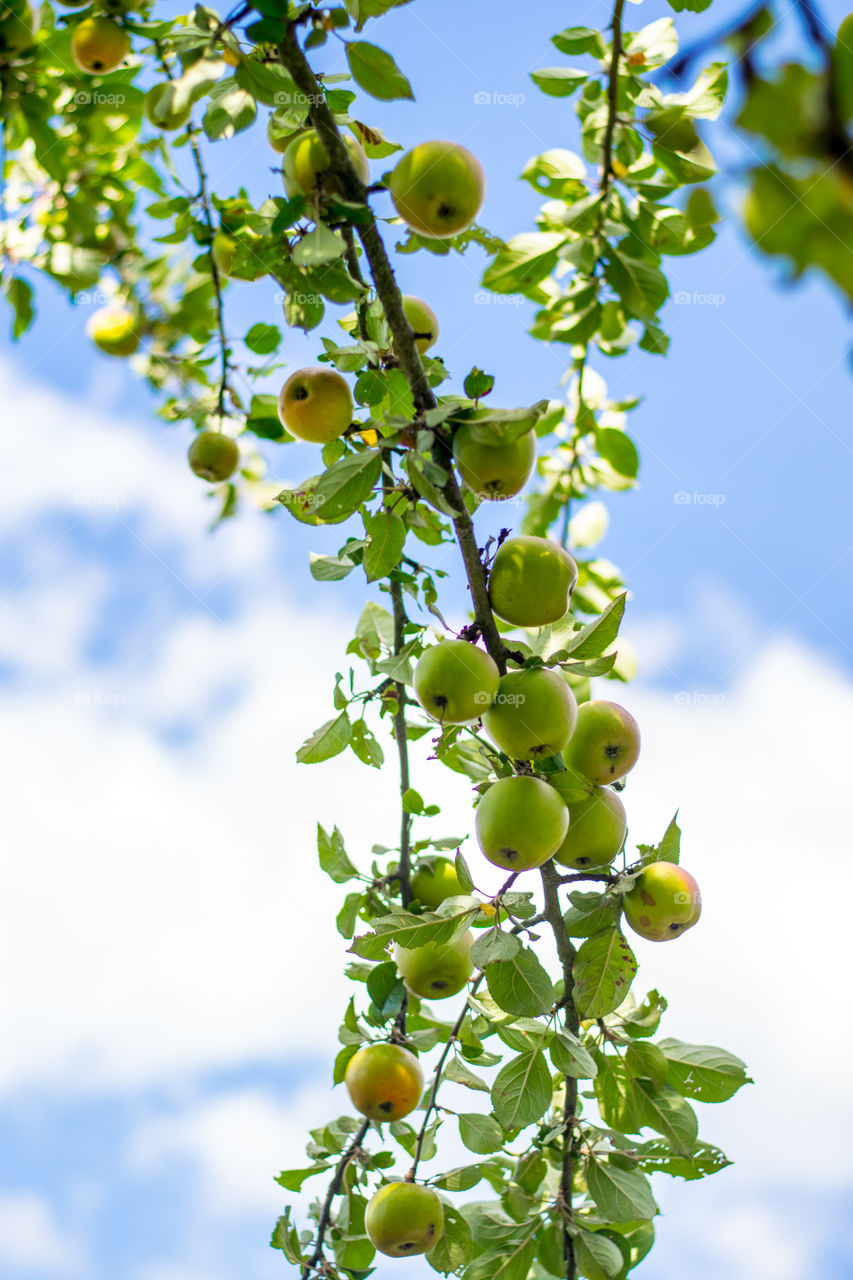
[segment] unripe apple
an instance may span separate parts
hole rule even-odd
[[[414,1111],[421,1099],[424,1081],[422,1069],[418,1060],[410,1051],[399,1045],[388,1043],[375,1043],[360,1048],[346,1066],[344,1081],[354,1106],[363,1115],[375,1121],[392,1121],[401,1119]]]
[[[472,425],[462,424],[453,436],[453,455],[466,486],[481,499],[500,500],[516,495],[523,488],[533,471],[537,454],[535,433],[531,430],[511,443],[484,444],[474,438]]]
[[[444,1230],[444,1210],[440,1199],[432,1189],[411,1182],[393,1182],[381,1187],[370,1200],[365,1215],[365,1227],[369,1240],[379,1252],[392,1257],[407,1257],[427,1253],[440,1240]]]
[[[351,423],[353,412],[352,394],[346,380],[336,371],[320,367],[312,367],[298,370],[287,379],[279,396],[278,409],[280,420],[287,430],[298,439],[314,443],[326,443],[340,437]]]
[[[18,13],[4,7],[0,13],[0,62],[13,58],[29,49],[33,45],[35,26],[35,15],[27,3]]]
[[[237,243],[235,239],[219,229],[214,236],[211,245],[211,255],[216,266],[218,273],[223,276],[228,276],[233,266],[236,253]]]
[[[320,191],[326,196],[341,196],[338,179],[328,171],[330,162],[328,152],[314,129],[308,129],[290,141],[283,155],[283,178],[287,194],[292,197],[300,194],[309,197]],[[343,139],[361,181],[367,183],[369,176],[369,165],[366,154],[355,138],[345,133]]]
[[[422,354],[435,345],[439,335],[439,328],[437,318],[431,308],[421,299],[412,295],[402,295],[402,303],[404,312],[413,331],[417,336],[415,342],[418,351]]]
[[[432,141],[416,145],[399,160],[389,179],[388,185],[396,210],[410,228],[422,235],[432,238],[446,238],[461,232],[473,223],[482,205],[485,194],[485,177],[481,166],[474,156],[462,146],[449,141]]]
[[[503,620],[518,626],[536,627],[555,622],[566,614],[571,594],[577,582],[578,573],[576,563],[566,550],[548,539],[532,536],[517,536],[509,539],[501,545],[495,556],[489,580],[489,592],[493,610]]]
[[[637,761],[640,748],[640,732],[636,721],[622,706],[606,700],[594,700],[579,706],[576,727],[565,755],[565,764],[599,785],[613,782],[627,774]]]
[[[444,999],[454,996],[464,988],[473,971],[470,951],[473,939],[469,931],[449,944],[438,944],[432,941],[418,948],[404,948],[397,943],[394,954],[399,974],[410,993],[426,999]]]
[[[634,931],[648,940],[657,941],[671,940],[693,926],[699,919],[701,912],[701,896],[698,884],[692,876],[678,865],[664,861],[651,863],[639,874],[632,887],[623,897],[623,906],[627,922]]]
[[[464,893],[453,862],[444,857],[435,857],[415,868],[410,880],[411,895],[427,910],[435,911],[447,899]]]
[[[559,674],[549,669],[537,668],[510,672],[501,678],[494,704],[483,713],[483,725],[498,747],[514,759],[531,760],[546,758],[562,752],[570,741],[577,720],[578,710],[571,690]]]
[[[446,639],[424,651],[414,671],[414,687],[420,705],[430,715],[443,723],[468,723],[481,717],[493,703],[500,683],[499,670],[491,656],[471,643],[457,639]]]
[[[133,311],[121,304],[113,303],[99,309],[91,315],[87,325],[87,331],[91,339],[100,350],[109,355],[124,356],[132,355],[139,347],[139,335],[137,331],[137,317]]]
[[[501,779],[492,785],[479,802],[476,814],[476,835],[483,853],[493,865],[512,871],[522,871],[537,867],[546,862],[560,846],[568,829],[569,813],[565,803],[557,791],[545,782],[532,776],[518,775]]]
[[[596,787],[592,793],[586,794],[580,799],[568,802],[570,820],[568,834],[554,856],[556,862],[579,869],[609,865],[622,848],[627,828],[627,820],[624,806],[618,795],[608,788]]]
[[[154,86],[146,92],[143,102],[143,110],[148,120],[157,127],[167,131],[176,130],[186,124],[191,114],[191,103],[179,108],[175,108],[175,86],[170,82]]]
[[[230,478],[239,463],[239,448],[234,439],[217,431],[206,430],[198,433],[193,440],[188,452],[188,458],[191,469],[197,476],[211,482],[221,482]]]
[[[99,16],[82,19],[74,28],[71,40],[71,51],[75,62],[82,71],[97,75],[109,73],[117,68],[125,58],[131,47],[130,38],[124,30],[110,18]]]

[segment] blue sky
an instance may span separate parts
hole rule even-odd
[[[361,597],[357,580],[321,588],[307,574],[308,551],[336,551],[342,530],[307,530],[280,514],[251,513],[209,538],[205,489],[186,470],[187,428],[162,426],[129,370],[93,353],[84,333],[88,307],[69,308],[43,286],[38,326],[0,359],[7,489],[0,515],[2,745],[6,783],[0,921],[0,1040],[0,1272],[12,1280],[266,1280],[284,1265],[265,1245],[280,1199],[269,1174],[300,1162],[304,1128],[347,1108],[326,1086],[335,1035],[316,1010],[343,1008],[338,938],[318,932],[340,897],[314,869],[313,820],[339,821],[358,854],[380,837],[393,785],[341,760],[316,773],[292,765],[294,748],[325,714],[330,684]],[[838,1026],[833,975],[845,961],[834,901],[803,907],[803,867],[843,877],[846,816],[834,782],[850,759],[825,753],[853,709],[847,623],[850,593],[849,319],[839,300],[817,280],[789,290],[730,222],[711,251],[668,263],[673,294],[663,318],[674,339],[667,361],[643,355],[597,366],[616,391],[645,396],[632,424],[644,460],[639,490],[610,499],[611,526],[601,551],[625,569],[633,594],[626,630],[640,654],[640,681],[623,698],[643,723],[645,750],[626,797],[637,840],[655,839],[680,804],[688,864],[704,884],[707,923],[670,949],[638,949],[645,981],[671,996],[667,1033],[724,1044],[747,1058],[758,1083],[725,1109],[704,1108],[703,1129],[739,1162],[707,1185],[659,1186],[661,1248],[636,1274],[656,1280],[684,1274],[772,1280],[849,1274],[851,1164],[842,1136],[851,1119],[847,1080],[851,1033]],[[373,29],[413,80],[416,104],[376,104],[368,119],[408,146],[424,136],[458,137],[481,157],[490,182],[483,222],[504,237],[530,226],[538,198],[514,177],[536,151],[575,144],[572,107],[538,95],[526,71],[558,61],[547,38],[568,23],[604,23],[603,4],[578,12],[541,0],[506,37],[511,7],[435,0],[404,9]],[[560,394],[562,356],[525,337],[526,305],[476,301],[484,261],[473,249],[468,258],[400,258],[400,281],[436,309],[456,386],[474,363],[498,373],[494,400],[509,405]],[[211,171],[224,191],[245,183],[254,199],[278,188],[260,125],[243,146],[210,150]],[[229,286],[228,332],[276,317],[272,289]],[[448,832],[471,827],[459,781],[425,772],[420,784],[442,803]],[[264,448],[273,475],[292,482],[317,470],[311,447]],[[798,1200],[793,1202],[790,1100],[801,1091],[817,1135],[796,1152]],[[790,1010],[806,1010],[834,1052],[798,1049]],[[678,18],[685,43],[736,9],[717,2],[711,14]],[[285,355],[294,368],[315,359],[317,337],[288,334]],[[733,174],[745,157],[723,123],[710,132]],[[733,176],[718,184],[719,205],[735,210],[740,190]],[[660,4],[629,9],[633,26],[665,13]],[[461,617],[465,596],[457,579],[449,585],[452,613]],[[525,101],[475,103],[482,92]],[[678,492],[724,499],[675,503]]]

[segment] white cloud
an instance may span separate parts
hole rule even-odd
[[[0,1190],[0,1263],[20,1273],[38,1273],[42,1275],[67,1276],[77,1273],[83,1268],[84,1252],[80,1241],[58,1224],[51,1206],[43,1196],[31,1191],[15,1191],[7,1192]]]

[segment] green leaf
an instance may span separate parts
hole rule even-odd
[[[584,941],[574,960],[574,996],[581,1020],[602,1017],[615,1010],[626,998],[637,969],[637,962],[627,941],[618,928],[611,928]]]
[[[570,56],[587,53],[601,60],[605,59],[606,51],[606,43],[602,34],[597,30],[581,26],[568,28],[561,33],[552,36],[552,42],[559,51]]]
[[[348,940],[353,937],[363,896],[361,892],[347,894],[343,906],[336,916],[336,927],[339,934]]]
[[[298,241],[293,250],[293,261],[297,266],[314,267],[336,261],[344,254],[346,246],[340,234],[320,223]]]
[[[438,1189],[453,1191],[464,1191],[470,1189],[484,1178],[483,1166],[479,1164],[474,1164],[460,1167],[449,1171],[434,1178],[433,1183]]]
[[[15,341],[29,328],[34,318],[35,313],[33,305],[33,291],[29,283],[17,276],[10,276],[5,283],[4,289],[5,295],[15,314],[13,322],[12,334]]]
[[[654,1217],[658,1211],[647,1178],[638,1171],[630,1171],[619,1168],[607,1161],[592,1159],[587,1164],[586,1179],[589,1192],[605,1221],[619,1223]]]
[[[540,1051],[521,1054],[508,1062],[497,1075],[491,1090],[492,1106],[498,1120],[506,1129],[521,1129],[539,1119],[550,1104],[553,1090],[551,1076],[544,1054]]]
[[[717,1103],[726,1101],[746,1083],[753,1083],[747,1074],[745,1064],[738,1058],[725,1050],[713,1046],[688,1044],[675,1039],[664,1039],[657,1044],[669,1063],[670,1081],[678,1091],[688,1097],[707,1103]]]
[[[616,597],[593,622],[589,623],[576,633],[573,638],[565,643],[564,651],[575,659],[591,658],[602,654],[617,637],[628,594],[623,592]]]
[[[358,759],[363,763],[371,767],[380,768],[384,761],[384,751],[372,732],[367,726],[364,720],[358,720],[353,725],[350,747]]]
[[[281,332],[276,326],[262,323],[257,323],[251,327],[244,339],[246,346],[256,354],[266,355],[271,353],[277,349],[281,341]]]
[[[590,1262],[608,1277],[617,1277],[624,1272],[625,1259],[619,1247],[603,1233],[578,1229],[574,1237],[577,1264],[581,1273],[587,1275],[591,1274]]]
[[[473,1242],[471,1230],[466,1219],[457,1207],[443,1200],[444,1220],[444,1231],[441,1238],[425,1256],[427,1262],[433,1270],[442,1274],[460,1273],[470,1262],[473,1255]]]
[[[396,965],[391,961],[375,966],[368,977],[366,987],[371,999],[382,1017],[396,1016],[400,1009],[405,995],[405,987],[398,974]]]
[[[476,400],[489,394],[494,387],[494,377],[474,366],[465,379],[463,385],[464,394],[471,399]]]
[[[514,237],[498,252],[482,278],[483,286],[499,294],[526,293],[533,289],[554,270],[558,259],[558,251],[566,239],[565,234],[554,232],[530,232]]]
[[[647,1173],[660,1172],[687,1180],[695,1180],[713,1174],[732,1164],[721,1150],[708,1144],[700,1143],[696,1145],[689,1159],[675,1154],[663,1139],[653,1139],[634,1148],[637,1158],[637,1167]]]
[[[344,883],[354,878],[359,873],[346,854],[343,838],[338,828],[334,827],[331,837],[319,823],[317,833],[317,845],[321,869],[336,883]]]
[[[568,1076],[580,1079],[592,1079],[597,1075],[598,1069],[596,1061],[575,1035],[565,1029],[556,1034],[549,1048],[550,1056],[555,1069]]]
[[[476,1113],[461,1113],[457,1115],[460,1137],[466,1148],[477,1154],[491,1154],[502,1149],[504,1142],[503,1130],[493,1116]]]
[[[597,427],[594,434],[595,444],[599,453],[619,474],[632,479],[636,477],[639,469],[639,457],[635,444],[627,434],[618,428],[608,427]]]
[[[577,88],[587,80],[587,74],[579,69],[571,68],[548,68],[530,73],[531,78],[538,87],[547,95],[557,97],[566,97],[575,92]]]
[[[490,963],[486,970],[489,991],[496,1003],[506,1012],[517,1016],[534,1017],[548,1012],[554,1001],[554,991],[552,981],[531,949],[521,949],[517,955],[511,958]]]
[[[391,55],[384,50],[370,43],[359,41],[346,44],[347,59],[353,78],[358,85],[372,96],[380,100],[409,99],[414,98],[410,83],[397,66]]]
[[[489,1092],[489,1085],[479,1076],[469,1069],[462,1060],[452,1056],[446,1064],[444,1071],[444,1078],[476,1091]]]
[[[696,13],[703,12],[710,6],[712,0],[667,0],[671,8],[677,12],[687,11]]]
[[[303,1184],[307,1179],[325,1171],[329,1167],[325,1165],[315,1165],[308,1168],[285,1170],[280,1173],[274,1180],[286,1190],[296,1193],[300,1191]]]
[[[638,1132],[642,1126],[634,1090],[633,1080],[629,1075],[622,1059],[613,1054],[606,1054],[596,1051],[595,1055],[598,1071],[594,1081],[594,1090],[603,1121],[612,1128],[625,1133]]]
[[[301,1265],[303,1261],[298,1232],[295,1226],[290,1220],[291,1207],[287,1206],[283,1215],[279,1217],[273,1232],[271,1240],[271,1247],[282,1251],[289,1262],[294,1265]]]
[[[398,515],[391,511],[381,510],[368,518],[365,524],[365,535],[370,541],[364,552],[363,565],[369,582],[388,576],[393,569],[399,566],[407,534],[405,523]]]
[[[355,567],[354,562],[346,556],[339,557],[323,556],[309,552],[309,570],[313,579],[320,582],[329,581],[339,581],[346,577]]]
[[[627,1048],[624,1059],[626,1068],[632,1077],[643,1077],[648,1079],[655,1090],[659,1090],[666,1083],[669,1067],[666,1057],[655,1044],[642,1040],[638,1040],[631,1043]]]
[[[649,263],[613,248],[605,270],[605,278],[619,296],[626,311],[630,316],[654,322],[659,308],[670,294],[666,278],[660,270]]]
[[[666,1139],[677,1154],[688,1158],[691,1154],[698,1135],[698,1120],[690,1104],[675,1090],[667,1088],[656,1091],[647,1079],[639,1078],[635,1080],[635,1097],[639,1099],[639,1112],[643,1124],[661,1134]]]
[[[351,725],[347,714],[344,710],[337,718],[328,721],[315,731],[298,750],[296,758],[299,763],[311,764],[323,762],[342,752],[348,745],[351,733]]]
[[[382,649],[392,649],[394,641],[394,625],[393,618],[389,611],[372,601],[368,601],[365,605],[356,627],[355,637],[360,653],[364,656],[375,659],[379,657]]]
[[[658,860],[677,864],[679,861],[681,832],[676,820],[677,813],[670,822],[662,839],[658,852]]]
[[[324,472],[318,480],[315,491],[315,503],[324,520],[333,520],[354,513],[369,496],[380,475],[382,461],[374,451],[365,451],[347,455]]]
[[[483,968],[499,961],[510,961],[521,951],[521,943],[517,935],[508,933],[495,927],[484,931],[476,939],[471,949],[471,958],[476,967]]]

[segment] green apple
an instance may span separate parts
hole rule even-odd
[[[283,154],[283,178],[287,194],[292,197],[299,194],[309,197],[319,193],[328,196],[341,196],[338,180],[328,172],[330,163],[327,150],[314,129],[309,129],[293,138]],[[343,139],[359,177],[363,183],[367,183],[369,176],[369,166],[366,154],[360,144],[350,134],[344,134]]]
[[[599,785],[617,781],[631,770],[638,759],[640,747],[640,732],[636,721],[622,706],[606,700],[593,700],[579,706],[576,727],[565,755],[565,764]]]
[[[701,896],[698,884],[692,876],[678,865],[663,860],[651,864],[639,874],[632,887],[623,897],[623,907],[628,924],[639,935],[651,941],[666,941],[676,937],[697,923],[701,913]]]
[[[278,411],[281,422],[292,435],[301,440],[316,443],[327,443],[341,436],[351,423],[353,412],[352,394],[346,380],[334,370],[321,367],[309,367],[297,371],[286,380],[279,397]]]
[[[381,1187],[370,1200],[365,1215],[365,1227],[369,1240],[379,1252],[392,1257],[407,1257],[427,1253],[440,1239],[444,1230],[444,1212],[441,1200],[432,1189],[410,1182],[393,1182]]]
[[[168,82],[154,86],[146,92],[143,102],[143,110],[148,120],[157,127],[167,131],[177,130],[186,124],[191,114],[191,104],[187,103],[182,107],[175,107],[176,89],[174,83]]]
[[[476,833],[482,852],[493,865],[512,871],[522,871],[540,866],[548,860],[561,845],[569,826],[569,813],[565,803],[557,791],[545,782],[532,776],[518,775],[501,779],[492,785],[479,802],[476,813]]]
[[[460,145],[445,141],[431,141],[417,145],[400,159],[389,178],[388,185],[397,212],[410,228],[426,237],[440,239],[452,236],[464,230],[472,224],[482,205],[485,194],[485,178],[480,164],[470,152]]]
[[[84,18],[74,26],[71,39],[71,53],[80,70],[95,75],[106,74],[116,69],[122,62],[130,50],[131,44],[129,36],[119,25],[110,18],[99,16]]]
[[[394,956],[399,974],[410,993],[426,999],[444,999],[454,996],[464,988],[473,971],[473,964],[470,957],[472,935],[469,931],[449,944],[428,943],[416,948],[406,948],[396,944]]]
[[[435,857],[423,862],[415,868],[410,878],[410,887],[413,898],[428,910],[435,911],[447,899],[464,893],[456,872],[454,863],[444,857]]]
[[[412,295],[402,295],[403,310],[416,337],[415,344],[419,353],[423,354],[436,343],[439,335],[439,328],[437,318],[431,308],[421,299]]]
[[[87,325],[87,331],[91,339],[100,350],[109,355],[126,356],[132,355],[139,347],[139,338],[136,313],[122,304],[114,303],[99,309],[91,315]]]
[[[462,424],[453,436],[453,453],[456,464],[467,487],[481,499],[501,500],[518,494],[532,474],[537,454],[535,433],[531,430],[511,443],[484,444],[474,438],[474,428],[469,424]]]
[[[393,1121],[401,1119],[412,1112],[421,1100],[424,1082],[423,1072],[418,1060],[410,1051],[399,1045],[385,1042],[380,1042],[361,1047],[350,1060],[345,1070],[344,1081],[353,1104],[360,1113],[375,1121]]]
[[[214,236],[211,245],[211,256],[220,275],[227,277],[232,269],[236,253],[237,243],[235,239],[219,229]]]
[[[211,482],[221,482],[230,478],[239,463],[239,449],[234,439],[217,431],[206,430],[198,433],[193,440],[188,453],[188,458],[191,469],[197,476]]]
[[[499,669],[490,655],[469,642],[457,639],[446,639],[424,651],[414,671],[414,687],[420,705],[430,715],[443,723],[457,724],[471,722],[481,717],[494,701],[500,681]]]
[[[617,794],[608,788],[596,787],[594,791],[568,804],[570,821],[567,836],[554,856],[556,862],[578,869],[609,865],[622,848],[627,828],[625,808]]]
[[[33,45],[35,26],[35,15],[29,5],[25,4],[19,8],[13,9],[4,5],[0,10],[0,63],[15,57],[29,49]]]
[[[572,691],[558,673],[543,667],[510,672],[501,678],[493,705],[482,716],[484,726],[498,747],[513,759],[524,760],[542,759],[562,752],[569,742],[575,727],[578,711]]]
[[[509,539],[500,546],[494,558],[489,581],[489,592],[493,610],[503,620],[518,626],[536,627],[555,622],[564,616],[568,608],[571,594],[577,582],[578,573],[576,563],[565,549],[548,539],[532,536],[518,536]]]

